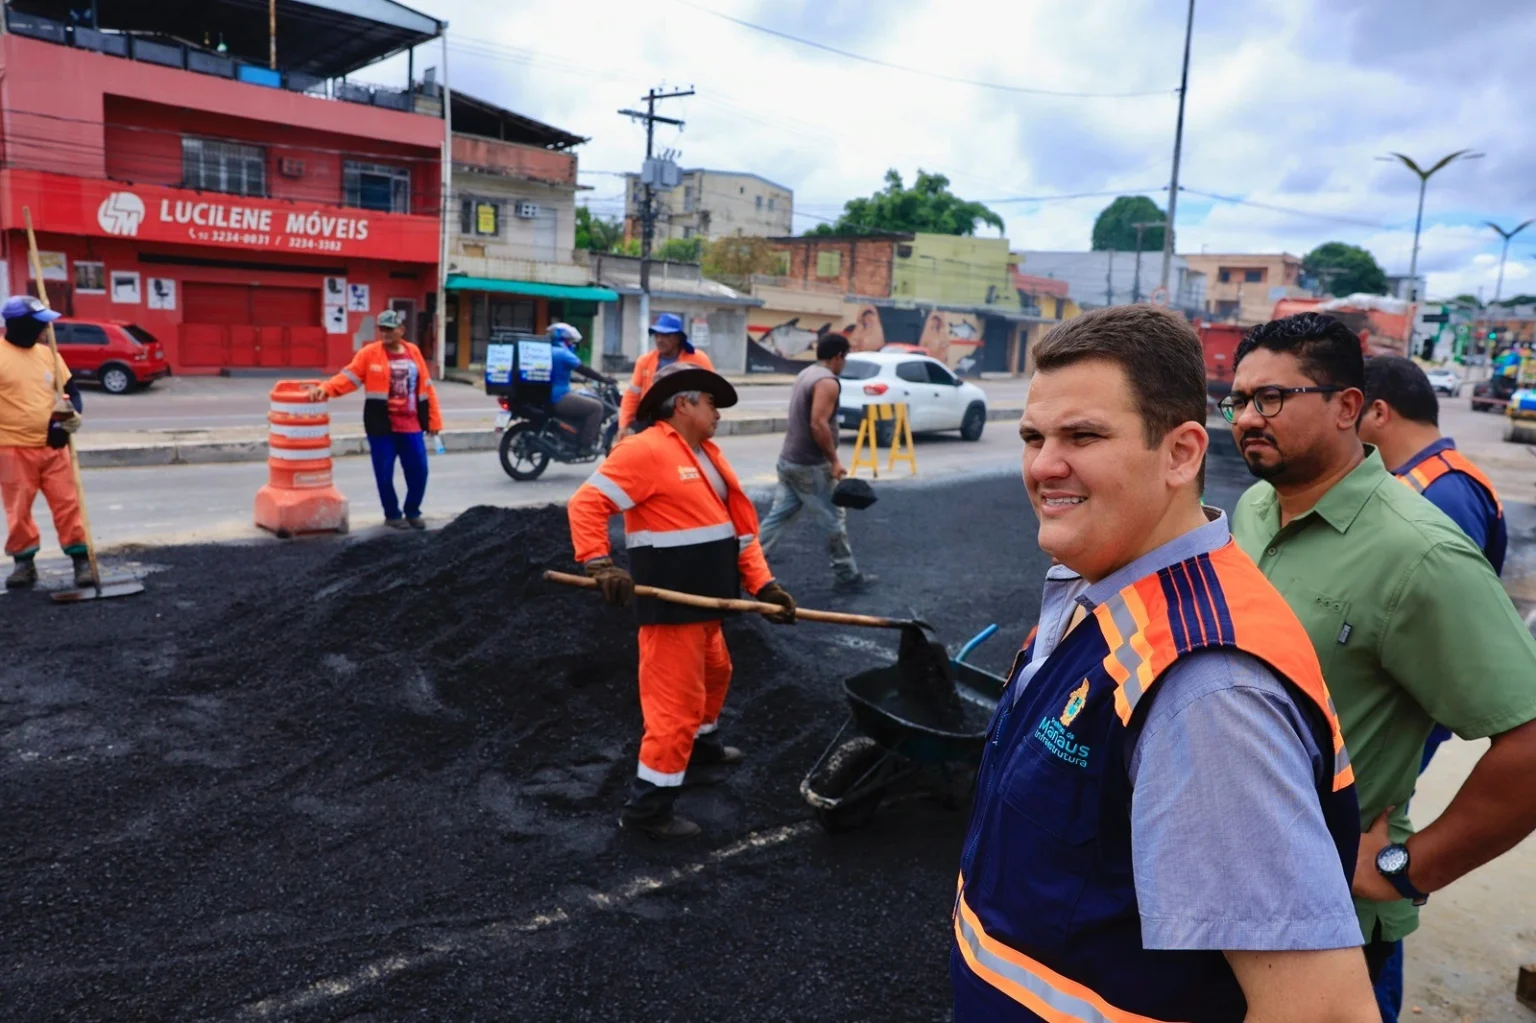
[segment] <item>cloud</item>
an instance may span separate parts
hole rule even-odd
[[[797,211],[832,217],[847,198],[872,193],[892,166],[910,180],[919,168],[946,174],[966,199],[1163,188],[1169,179],[1185,6],[1153,0],[1076,0],[1069,4],[995,4],[979,0],[691,0],[700,5],[882,60],[946,75],[1064,91],[1155,92],[1153,96],[1081,99],[985,89],[855,62],[726,22],[675,0],[657,0],[642,11],[619,0],[505,6],[492,0],[409,0],[451,24],[451,81],[488,100],[592,138],[578,153],[585,170],[623,171],[639,166],[644,132],[616,114],[655,84],[694,85],[698,95],[664,105],[687,128],[660,132],[657,145],[680,148],[684,165],[750,170],[795,188]],[[1419,182],[1407,169],[1375,158],[1396,150],[1427,163],[1467,146],[1488,154],[1438,173],[1427,188],[1419,261],[1434,294],[1494,287],[1500,241],[1481,221],[1513,224],[1536,214],[1536,132],[1528,127],[1528,53],[1536,49],[1536,6],[1524,0],[1255,0],[1197,5],[1181,180],[1186,187],[1301,211],[1281,212],[1184,194],[1179,201],[1178,238],[1183,251],[1305,251],[1331,239],[1366,245],[1391,274],[1408,271]],[[997,206],[1015,248],[1084,248],[1106,197]],[[619,179],[588,174],[589,197],[603,213],[621,209]],[[1513,245],[1505,284],[1536,270],[1532,250]],[[404,61],[370,71],[397,85]],[[418,68],[438,61],[430,46],[417,57]],[[1166,208],[1166,190],[1149,195]]]

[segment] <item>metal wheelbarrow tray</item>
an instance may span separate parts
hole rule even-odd
[[[990,721],[1006,680],[965,662],[966,655],[998,631],[994,624],[969,641],[949,663],[964,712],[959,726],[946,728],[921,720],[922,708],[911,705],[900,693],[901,669],[897,664],[865,671],[843,682],[851,714],[801,784],[801,794],[814,809],[819,822],[829,833],[847,830],[866,824],[888,789],[922,768],[934,769],[947,776],[951,768],[972,769],[979,762]]]

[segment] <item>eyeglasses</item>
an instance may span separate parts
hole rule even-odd
[[[1220,401],[1217,406],[1228,423],[1234,422],[1251,400],[1260,417],[1269,418],[1281,413],[1286,396],[1296,394],[1331,394],[1347,389],[1339,386],[1316,386],[1285,388],[1274,386],[1261,387],[1251,395],[1234,391]]]

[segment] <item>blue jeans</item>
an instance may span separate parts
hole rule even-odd
[[[803,509],[809,510],[826,539],[832,569],[837,579],[846,582],[857,579],[860,574],[849,543],[846,527],[846,509],[832,504],[831,497],[835,485],[830,466],[825,463],[809,466],[792,464],[781,460],[777,463],[778,485],[771,509],[760,525],[760,541],[765,555],[771,552],[783,530]]]
[[[428,464],[424,434],[417,432],[367,436],[378,491],[386,520],[398,520],[403,516],[394,484],[394,464],[399,460],[406,482],[404,517],[419,518],[428,477]]]

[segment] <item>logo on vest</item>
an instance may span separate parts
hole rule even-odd
[[[1084,708],[1089,692],[1089,680],[1085,677],[1079,687],[1071,693],[1060,715],[1056,717],[1047,716],[1042,718],[1034,733],[1035,739],[1043,745],[1049,753],[1067,763],[1084,768],[1088,767],[1089,745],[1078,742],[1074,733],[1067,728]]]
[[[691,466],[677,466],[680,481],[688,481],[701,479],[701,475],[699,470]]]

